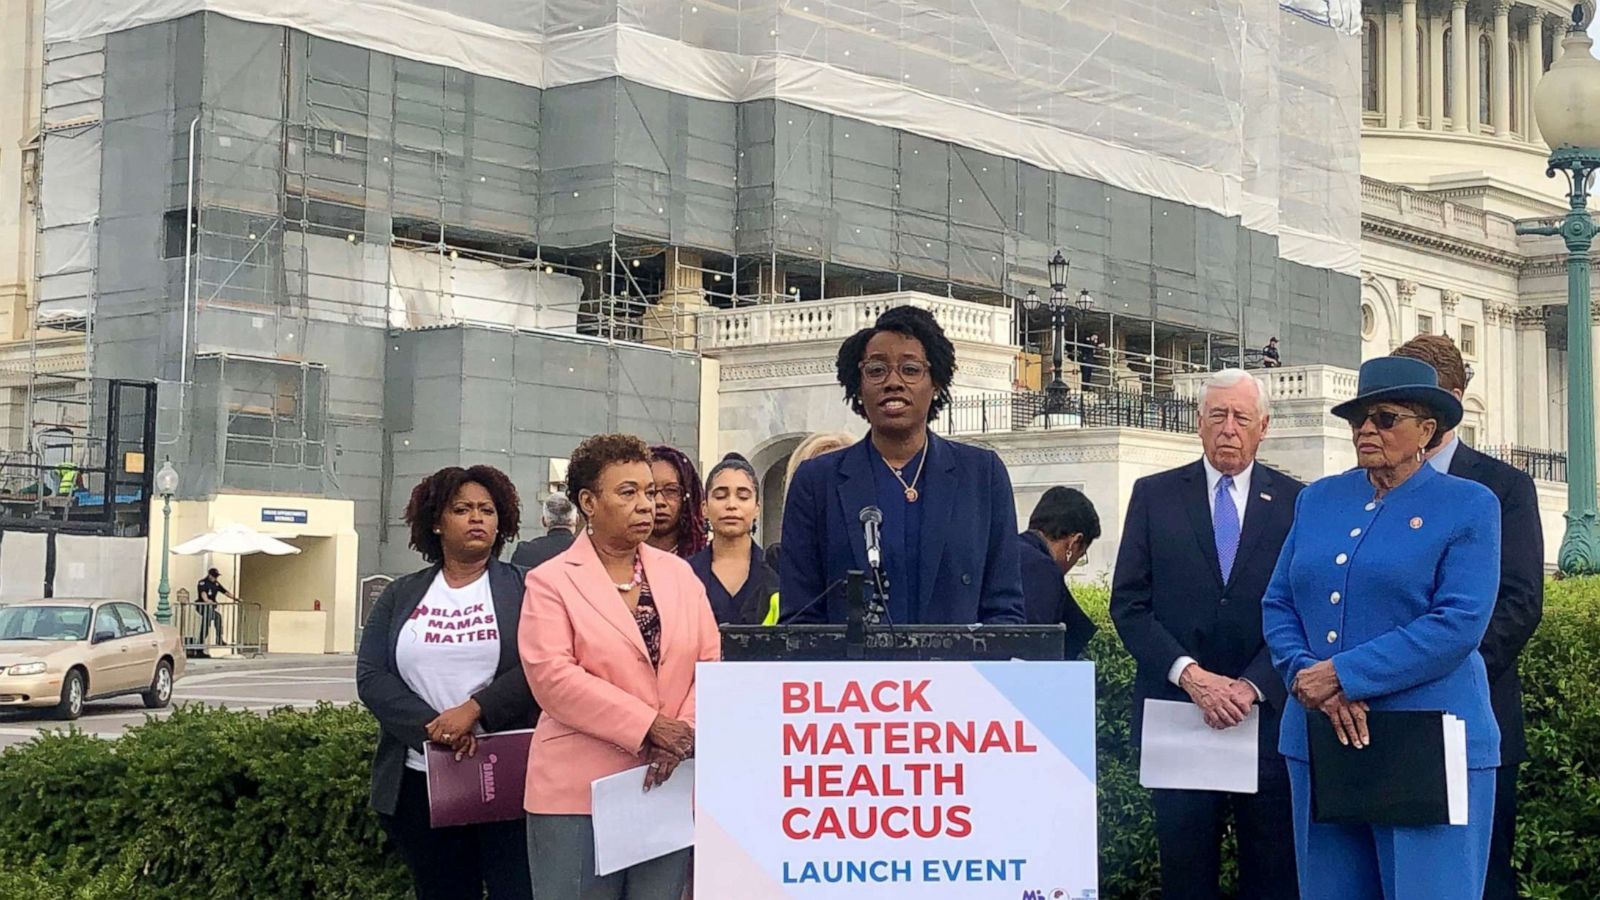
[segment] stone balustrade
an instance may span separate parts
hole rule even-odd
[[[704,352],[767,345],[823,341],[838,342],[870,324],[886,309],[907,304],[932,311],[952,341],[1008,345],[1012,343],[1013,312],[1007,308],[913,292],[899,292],[837,299],[786,302],[703,312],[698,317],[699,348]]]

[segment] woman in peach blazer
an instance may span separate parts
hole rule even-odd
[[[694,754],[695,664],[720,658],[720,637],[703,586],[685,561],[644,544],[654,528],[654,492],[648,448],[638,437],[600,434],[582,441],[568,463],[568,493],[589,524],[566,552],[528,574],[518,641],[529,685],[542,710],[530,753],[525,805],[528,815],[528,855],[535,896],[542,900],[680,900],[687,875],[688,849],[605,876],[596,876],[591,817],[591,782],[647,763],[644,791],[667,781],[681,762]]]

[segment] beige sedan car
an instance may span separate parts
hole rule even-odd
[[[0,711],[17,708],[53,708],[56,718],[77,720],[87,700],[141,694],[147,708],[165,708],[171,701],[174,684],[184,674],[185,658],[179,632],[171,626],[156,624],[140,606],[125,601],[60,599],[26,600],[0,609]]]

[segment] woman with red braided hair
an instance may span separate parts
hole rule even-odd
[[[676,448],[666,445],[650,446],[652,473],[656,488],[654,530],[647,542],[650,546],[672,553],[683,559],[691,558],[707,546],[709,538],[704,512],[704,492],[695,466],[688,456]]]

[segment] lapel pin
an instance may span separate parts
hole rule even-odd
[[[1420,517],[1413,517],[1408,524],[1414,530],[1420,529],[1423,524],[1423,519]]]
[[[1258,495],[1260,499],[1267,502],[1271,502],[1273,498],[1269,493],[1262,492]]]

